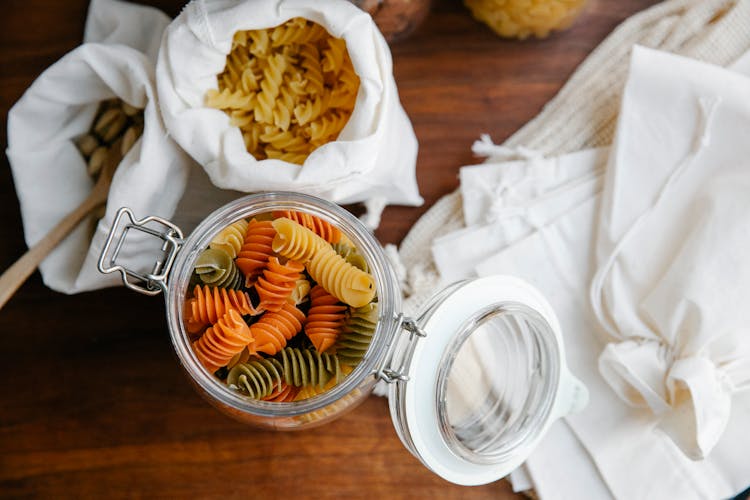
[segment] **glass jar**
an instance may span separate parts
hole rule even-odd
[[[391,414],[398,434],[405,446],[431,470],[457,484],[482,484],[502,478],[522,462],[553,421],[585,405],[587,389],[567,371],[558,323],[550,306],[535,288],[511,276],[495,276],[456,283],[437,293],[414,319],[401,314],[401,293],[393,271],[379,244],[358,219],[337,205],[311,196],[286,191],[245,196],[220,208],[204,220],[187,239],[173,223],[154,216],[139,220],[125,207],[119,211],[100,258],[99,269],[104,273],[120,271],[126,286],[150,295],[164,294],[172,344],[186,374],[199,393],[222,412],[245,423],[280,430],[295,430],[320,425],[344,414],[366,398],[380,379],[388,383]],[[192,348],[184,315],[195,260],[219,231],[239,220],[278,210],[298,210],[321,218],[337,226],[365,258],[376,285],[379,315],[372,341],[360,363],[341,382],[321,394],[301,401],[278,403],[251,399],[223,383],[201,365]],[[136,231],[154,237],[159,244],[154,267],[150,270],[130,268],[121,255],[129,237],[144,237]]]
[[[468,7],[474,18],[490,27],[498,35],[505,38],[515,38],[523,40],[531,36],[538,38],[545,38],[552,32],[567,29],[582,12],[588,0],[464,0],[464,4]]]

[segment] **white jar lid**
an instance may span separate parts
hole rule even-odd
[[[389,402],[394,423],[400,437],[409,450],[434,472],[449,481],[464,485],[486,484],[506,476],[526,459],[554,420],[584,406],[588,399],[586,387],[567,372],[559,324],[551,307],[540,292],[524,281],[508,276],[493,276],[464,282],[434,301],[417,320],[417,324],[426,334],[425,338],[403,336],[395,350],[391,366],[397,366],[402,378],[390,386]]]

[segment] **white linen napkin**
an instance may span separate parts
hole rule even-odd
[[[389,48],[370,16],[344,0],[315,1],[311,0],[255,0],[243,2],[232,0],[192,0],[169,26],[164,37],[157,65],[157,83],[162,113],[169,132],[182,147],[205,168],[213,184],[221,188],[249,192],[265,190],[292,190],[316,195],[338,203],[369,202],[367,208],[374,212],[368,220],[373,227],[379,220],[379,215],[386,203],[420,205],[423,201],[418,192],[415,173],[417,142],[411,124],[398,99]],[[311,153],[302,166],[275,159],[257,160],[247,151],[239,129],[232,125],[225,112],[204,106],[205,91],[218,88],[216,75],[224,68],[235,31],[275,27],[294,17],[303,17],[323,25],[331,35],[345,40],[352,63],[361,83],[353,113],[337,140],[321,146]]]
[[[582,413],[566,417],[567,427],[559,423],[525,464],[542,498],[576,498],[593,494],[623,498],[719,498],[734,495],[750,483],[750,469],[745,456],[750,440],[745,428],[750,419],[750,393],[747,389],[748,361],[747,309],[741,306],[750,282],[743,259],[750,249],[750,233],[743,229],[750,175],[747,164],[749,142],[743,141],[750,124],[747,100],[750,80],[732,72],[675,56],[635,48],[603,197],[598,194],[475,266],[476,274],[506,273],[522,277],[546,292],[561,322],[571,370],[590,388],[590,404]],[[614,246],[618,264],[600,267],[601,287],[594,280],[593,296],[606,299],[604,318],[623,342],[605,350],[606,341],[587,293],[595,272],[596,252],[605,264]],[[662,358],[626,356],[656,342],[662,343],[661,352],[674,352]],[[628,337],[640,330],[619,330],[635,318],[651,329],[651,336],[634,341]],[[630,403],[661,400],[663,405],[656,414],[651,406],[635,407]],[[640,216],[641,220],[618,249],[616,244]],[[705,459],[693,462],[683,451],[705,453]],[[611,278],[612,267],[620,268],[617,281]],[[600,216],[603,224],[598,241],[595,237]],[[701,406],[716,400],[732,405]],[[718,107],[701,107],[701,99]],[[565,460],[550,460],[551,456],[570,457]],[[600,475],[590,474],[594,464]],[[614,384],[625,401],[608,384]],[[639,285],[648,291],[639,296]]]
[[[120,284],[119,276],[99,274],[96,264],[116,211],[122,206],[130,206],[139,216],[152,215],[171,216],[184,189],[190,159],[167,135],[157,109],[154,82],[154,63],[155,49],[168,22],[167,16],[155,9],[113,0],[94,0],[90,7],[85,32],[85,43],[49,68],[37,79],[10,111],[8,117],[8,155],[20,203],[26,241],[29,246],[33,245],[88,196],[94,184],[73,141],[88,131],[100,101],[117,97],[134,106],[144,108],[144,133],[121,162],[112,181],[105,215],[96,225],[93,217],[81,224],[41,263],[40,268],[45,284],[56,291],[74,293]],[[151,269],[153,262],[142,250],[152,245],[147,239],[134,235],[122,253],[122,259],[139,269]]]

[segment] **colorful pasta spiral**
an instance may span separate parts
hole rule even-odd
[[[377,303],[371,303],[359,308],[353,309],[346,320],[343,333],[339,336],[335,346],[335,351],[341,362],[347,365],[354,366],[358,364],[363,358],[370,345],[373,336],[375,332],[378,319],[378,308]]]
[[[300,391],[300,388],[282,382],[282,387],[261,399],[265,401],[276,402],[291,402],[295,400],[297,396]]]
[[[253,219],[249,223],[245,233],[244,241],[235,261],[237,266],[246,277],[246,286],[252,283],[252,280],[262,271],[269,259],[273,254],[272,244],[276,231],[270,221],[260,221]]]
[[[255,352],[261,352],[270,355],[274,355],[286,346],[287,341],[301,331],[302,325],[305,315],[290,302],[286,302],[278,312],[273,312],[269,311],[263,314],[257,322],[249,327],[255,340]]]
[[[337,298],[330,294],[321,285],[316,285],[310,292],[311,305],[304,326],[305,333],[319,353],[323,353],[335,343],[342,330],[346,317],[347,306],[340,303]]]
[[[236,310],[231,309],[218,320],[216,324],[208,328],[200,338],[193,343],[193,348],[196,355],[205,368],[212,373],[224,366],[237,354],[253,342],[254,338],[251,329]]]
[[[374,279],[371,275],[349,264],[329,246],[318,249],[309,263],[307,269],[311,277],[330,293],[343,302],[353,307],[361,307],[372,301],[376,292]]]
[[[230,255],[223,250],[210,248],[203,251],[196,261],[195,266],[195,271],[203,283],[210,286],[226,288],[239,289],[242,287],[244,279]]]
[[[232,259],[236,258],[243,244],[248,225],[248,221],[241,219],[228,226],[218,233],[210,242],[209,248],[217,248],[223,250],[230,255]]]
[[[245,292],[228,289],[196,285],[193,292],[193,297],[186,303],[186,312],[188,331],[194,333],[200,330],[204,325],[217,323],[218,319],[231,309],[238,311],[242,315],[257,314],[250,301],[249,295]]]
[[[365,259],[356,249],[354,246],[344,243],[337,243],[332,245],[332,248],[350,264],[365,272],[369,272],[369,268]]]
[[[278,253],[289,259],[304,263],[309,262],[317,251],[319,249],[331,246],[325,240],[310,230],[290,219],[286,218],[278,218],[271,223],[276,232],[272,246],[273,251]]]
[[[263,276],[258,279],[255,285],[256,290],[260,299],[258,308],[262,310],[277,312],[286,304],[295,288],[297,280],[301,278],[301,273],[304,269],[303,265],[297,262],[290,260],[282,265],[277,257],[270,257],[267,268],[263,271]]]
[[[286,218],[294,221],[312,231],[326,241],[332,244],[338,243],[341,239],[342,234],[341,231],[329,222],[319,217],[304,212],[289,210],[283,211],[275,211],[273,215],[277,218]]]
[[[310,386],[322,389],[332,379],[338,384],[343,377],[343,371],[336,355],[314,351],[309,349],[284,348],[277,358],[281,363],[283,371],[283,377],[286,382],[295,386]]]
[[[238,364],[231,369],[227,377],[227,384],[234,387],[255,399],[262,399],[282,389],[285,383],[283,380],[283,366],[276,358],[266,358]]]

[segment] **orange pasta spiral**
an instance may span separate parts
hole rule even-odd
[[[300,391],[300,388],[286,383],[282,382],[281,386],[275,390],[270,394],[260,399],[265,401],[276,402],[290,402],[294,401],[297,395]]]
[[[238,353],[253,343],[254,336],[251,329],[236,310],[230,309],[225,315],[220,318],[216,324],[208,328],[204,334],[192,344],[196,355],[205,368],[212,373],[224,366]]]
[[[345,321],[347,306],[340,303],[337,298],[330,294],[321,285],[317,285],[310,291],[311,306],[305,321],[305,332],[319,353],[325,352],[331,346],[335,343],[342,330]]]
[[[329,222],[318,217],[304,212],[290,210],[274,211],[274,217],[279,218],[283,217],[292,220],[314,232],[328,242],[333,244],[340,242],[342,234],[341,231]]]
[[[198,331],[205,325],[215,323],[231,309],[237,310],[242,315],[257,314],[250,301],[250,297],[246,292],[214,287],[196,285],[192,297],[187,303],[186,311],[188,332],[194,333]]]
[[[276,231],[270,221],[258,221],[254,218],[248,225],[245,235],[244,242],[237,256],[235,263],[245,276],[247,285],[252,284],[252,280],[259,274],[266,265],[270,256],[273,255],[272,244]]]
[[[274,256],[269,258],[267,267],[263,272],[263,276],[258,279],[255,285],[256,290],[260,299],[258,309],[275,312],[279,311],[288,300],[296,286],[296,281],[301,278],[301,273],[304,269],[303,265],[297,262],[290,260],[283,264],[281,264],[278,258]]]
[[[255,340],[254,348],[256,352],[262,352],[269,355],[273,355],[286,346],[286,342],[302,330],[302,322],[306,316],[290,302],[286,302],[278,312],[267,312],[263,314],[257,322],[250,326],[252,336]]]

